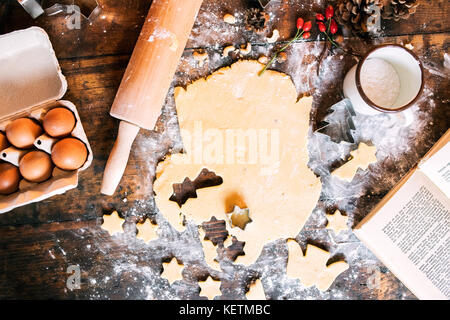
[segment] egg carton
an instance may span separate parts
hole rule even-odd
[[[76,107],[71,101],[61,100],[67,89],[67,83],[62,73],[48,36],[41,28],[33,27],[0,36],[0,96],[4,99],[0,100],[0,131],[5,132],[6,126],[13,120],[24,117],[34,119],[42,124],[42,120],[46,113],[52,109],[59,106],[71,110],[77,122],[70,136],[80,140],[87,146],[88,156],[83,166],[76,171],[65,171],[55,167],[49,180],[41,183],[32,183],[22,178],[17,192],[6,196],[0,195],[0,214],[27,204],[40,201],[77,187],[79,172],[85,170],[92,164],[93,154]],[[35,140],[33,149],[19,149],[12,146],[0,151],[0,160],[10,163],[18,167],[21,157],[33,150],[41,150],[51,155],[53,145],[61,139],[51,137],[44,133]]]

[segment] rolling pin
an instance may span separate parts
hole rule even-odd
[[[101,189],[101,193],[108,195],[113,195],[122,177],[126,167],[132,145],[140,129],[153,130],[160,113],[192,28],[203,0],[154,0],[148,14],[110,111],[110,115],[121,120],[119,127],[118,135],[105,168]]]

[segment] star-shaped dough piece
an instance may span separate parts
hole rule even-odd
[[[218,261],[216,260],[217,256],[217,250],[213,243],[212,242],[208,240],[204,240],[205,238],[205,233],[202,227],[201,229],[200,227],[199,232],[200,238],[203,249],[204,254],[206,263],[212,268],[218,271],[220,271],[220,266]]]
[[[293,240],[288,240],[287,243],[289,251],[287,269],[287,277],[300,279],[301,283],[306,287],[316,286],[321,291],[326,291],[331,285],[339,274],[348,269],[348,264],[343,261],[339,261],[326,266],[330,256],[328,252],[308,243],[305,255],[304,256],[298,243]]]
[[[161,275],[161,277],[162,277],[168,280],[170,285],[172,285],[175,281],[183,279],[182,272],[184,265],[178,263],[177,259],[175,257],[168,263],[164,262],[163,265],[163,271]]]
[[[105,230],[112,236],[118,233],[124,233],[123,228],[122,226],[126,219],[120,218],[117,211],[114,211],[112,214],[103,216],[103,223],[100,227]]]
[[[336,210],[334,214],[330,215],[326,215],[328,222],[326,228],[332,230],[333,230],[336,235],[343,231],[347,230],[348,228],[347,224],[348,220],[348,216],[343,215],[339,210]]]
[[[227,214],[231,217],[230,218],[232,227],[238,227],[243,230],[245,230],[246,225],[252,221],[249,216],[249,210],[250,209],[246,208],[243,209],[238,206],[235,205],[233,210],[234,211]]]
[[[158,226],[151,223],[152,222],[148,219],[143,223],[138,223],[136,226],[137,230],[138,228],[137,238],[142,239],[146,243],[150,242],[150,241],[158,238],[157,229],[158,231]]]
[[[356,150],[351,152],[352,159],[347,162],[340,167],[333,171],[331,175],[348,182],[352,181],[358,169],[366,170],[370,164],[377,162],[376,153],[376,146],[369,146],[366,144],[361,142]]]
[[[249,290],[246,295],[247,299],[250,300],[266,300],[266,298],[264,290],[262,283],[260,279],[256,279],[250,286]]]
[[[198,283],[201,289],[200,292],[200,296],[202,296],[206,297],[210,300],[213,300],[215,296],[221,295],[220,287],[221,283],[220,281],[216,281],[209,276],[206,280],[207,281],[199,281]]]

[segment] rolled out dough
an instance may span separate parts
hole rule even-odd
[[[348,216],[343,215],[339,210],[336,210],[334,214],[326,215],[328,223],[327,224],[326,229],[334,230],[332,231],[337,235],[342,231],[348,230],[348,224],[347,226],[348,220]]]
[[[200,296],[202,296],[206,297],[210,300],[212,300],[217,296],[221,295],[220,287],[221,285],[221,281],[217,281],[213,279],[209,276],[206,280],[207,281],[199,281],[198,283],[200,287]]]
[[[174,281],[183,280],[182,271],[184,269],[184,265],[178,263],[177,259],[174,256],[169,263],[165,262],[163,264],[163,271],[161,275],[161,277],[166,278],[169,282],[170,285],[172,285]]]
[[[158,238],[158,236],[157,232],[158,226],[151,223],[152,222],[148,219],[143,223],[137,223],[136,227],[138,231],[137,236],[138,239],[142,239],[145,243],[151,242],[150,241]]]
[[[180,212],[198,224],[210,220],[211,216],[226,220],[229,233],[245,243],[245,256],[238,256],[237,263],[249,264],[255,261],[265,244],[271,241],[297,236],[316,204],[321,191],[321,182],[307,166],[309,159],[307,147],[312,97],[303,98],[297,102],[297,93],[290,76],[269,70],[260,76],[257,75],[264,66],[256,61],[239,61],[231,66],[218,70],[206,79],[195,81],[185,89],[176,87],[175,96],[178,117],[185,153],[171,155],[158,165],[157,178],[154,184],[155,200],[159,209],[169,222],[180,231],[184,229],[181,223]],[[204,167],[223,178],[223,185],[197,190],[198,197],[189,199],[180,209],[177,203],[169,200],[173,192],[173,184],[182,181],[186,178],[195,179]],[[251,222],[246,225],[244,230],[230,225],[227,213],[232,212],[235,206],[249,209]]]
[[[332,176],[338,177],[339,179],[344,180],[348,182],[352,181],[359,168],[366,170],[370,164],[377,162],[376,153],[376,146],[369,146],[366,144],[361,142],[356,150],[352,151],[351,154],[352,158],[347,162],[332,172]]]
[[[256,279],[250,286],[249,290],[246,295],[248,301],[249,300],[266,300],[266,298],[264,290],[262,283],[260,279]]]
[[[124,221],[125,223],[125,219],[121,218],[116,210],[109,215],[104,215],[103,218],[103,222],[101,226],[101,228],[105,230],[112,236],[119,233],[124,233],[123,226]]]
[[[287,273],[288,277],[300,279],[300,281],[304,287],[310,287],[314,285],[321,291],[327,291],[337,276],[349,268],[348,264],[344,261],[337,261],[327,266],[327,263],[331,255],[326,251],[313,245],[308,244],[305,255],[303,253],[298,243],[294,240],[288,240],[287,243],[289,252],[288,256]]]

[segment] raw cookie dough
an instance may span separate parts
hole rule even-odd
[[[330,257],[329,253],[315,246],[308,244],[305,255],[304,256],[298,243],[294,240],[288,240],[287,243],[289,251],[287,267],[287,277],[299,279],[303,286],[307,288],[314,285],[321,291],[326,291],[331,285],[339,274],[348,269],[348,264],[343,261],[338,261],[327,266],[327,262]]]
[[[221,295],[220,287],[221,283],[220,281],[216,281],[209,276],[208,277],[205,281],[199,281],[198,283],[200,287],[200,296],[206,297],[210,300],[212,300],[217,296]]]
[[[115,211],[110,215],[104,215],[103,218],[103,223],[100,227],[105,230],[112,236],[118,233],[124,233],[123,228],[122,226],[126,219],[120,218],[117,211]]]
[[[266,298],[264,290],[262,283],[260,279],[256,279],[250,286],[249,290],[246,295],[247,299],[250,300],[266,300]]]
[[[175,257],[168,263],[164,262],[163,265],[163,271],[161,275],[161,277],[162,277],[168,280],[170,285],[172,285],[175,281],[183,279],[182,272],[184,265],[178,263],[177,259]]]
[[[361,142],[356,150],[351,152],[352,159],[340,167],[333,171],[331,175],[348,182],[352,181],[358,169],[366,170],[369,164],[375,163],[377,162],[376,153],[376,146],[369,146],[366,144]]]
[[[179,212],[184,214],[187,220],[193,219],[198,225],[214,216],[227,221],[229,234],[245,242],[245,255],[237,257],[237,263],[250,264],[256,260],[265,244],[274,240],[292,237],[298,234],[318,201],[321,190],[321,182],[308,167],[309,156],[307,147],[312,97],[303,98],[297,102],[297,92],[289,76],[269,69],[261,76],[257,75],[264,66],[256,61],[239,61],[231,66],[219,70],[206,79],[200,79],[186,88],[176,88],[175,95],[178,116],[185,153],[171,155],[158,165],[154,187],[156,204],[167,220],[178,230],[184,230]],[[218,186],[197,190],[198,197],[190,199],[180,208],[176,202],[169,200],[173,192],[173,184],[178,183],[188,177],[192,180],[196,178],[204,167],[223,178],[223,183]],[[233,211],[234,206],[249,209],[252,222],[246,225],[245,230],[230,225],[226,214]]]
[[[148,219],[143,223],[137,223],[136,227],[138,231],[137,236],[137,238],[144,240],[145,243],[148,243],[150,241],[158,238],[158,236],[157,232],[158,226],[151,223],[152,222]]]
[[[328,222],[326,228],[335,231],[333,232],[337,235],[342,231],[344,231],[348,229],[347,223],[348,221],[348,217],[344,215],[338,210],[336,210],[334,214],[330,215],[326,215]]]

